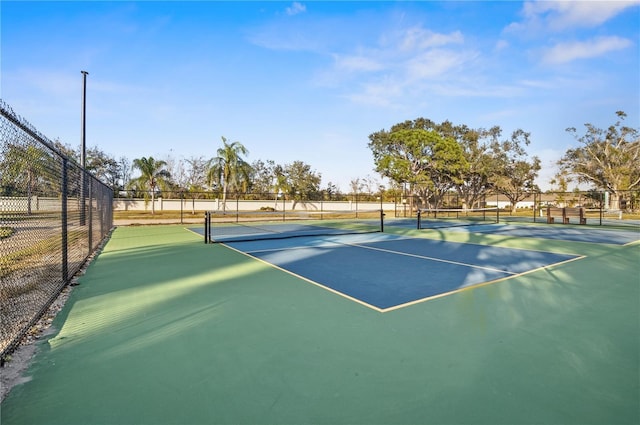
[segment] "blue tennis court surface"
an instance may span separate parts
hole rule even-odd
[[[375,309],[383,311],[493,281],[505,279],[551,265],[576,259],[579,256],[546,252],[403,237],[387,234],[350,235],[226,243],[231,247]]]
[[[601,243],[623,245],[635,242],[640,240],[640,225],[626,229],[599,228],[579,226],[568,226],[561,224],[520,225],[516,224],[490,223],[456,224],[451,222],[432,220],[429,224],[432,228],[422,229],[426,232],[430,230],[453,232],[478,233],[518,237],[526,237],[576,242]],[[416,228],[416,219],[387,219],[387,226],[410,228]]]
[[[591,227],[587,228],[569,227],[560,224],[528,226],[507,224],[488,224],[484,225],[475,225],[471,226],[465,230],[461,227],[451,231],[463,231],[519,237],[527,237],[569,241],[576,242],[601,243],[623,245],[640,240],[640,230],[597,229]]]

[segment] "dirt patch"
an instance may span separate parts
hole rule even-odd
[[[0,391],[1,395],[0,400],[3,401],[6,396],[14,386],[27,382],[32,378],[23,375],[35,353],[36,349],[35,345],[23,345],[13,352],[9,361],[5,363],[1,370],[0,381]]]

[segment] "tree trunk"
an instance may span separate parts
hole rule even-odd
[[[226,211],[226,205],[227,191],[227,187],[226,178],[225,181],[223,185],[223,196],[222,203],[223,213],[227,212]]]
[[[27,214],[30,215],[32,214],[32,174],[30,170],[28,170],[27,194]],[[63,200],[64,203],[67,200]]]
[[[609,201],[609,205],[604,207],[607,209],[615,210],[619,210],[621,209],[620,200],[620,196],[617,192],[613,191],[610,194]]]

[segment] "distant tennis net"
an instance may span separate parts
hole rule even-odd
[[[245,212],[226,214],[216,211],[209,211],[205,213],[205,243],[220,243],[250,241],[269,239],[282,239],[298,237],[384,232],[384,214],[382,210],[367,210],[365,211],[330,211],[271,212],[267,211]]]
[[[499,212],[498,208],[480,208],[478,209],[420,209],[417,213],[417,229],[427,229],[462,226],[467,226],[477,224],[499,223]]]

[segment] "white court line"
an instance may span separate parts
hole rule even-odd
[[[330,242],[330,244],[348,246],[394,254],[399,255],[433,261],[457,265],[471,268],[503,273],[511,275],[516,275],[521,273],[511,272],[496,268],[476,265],[439,258],[426,256],[381,248],[362,245],[356,243],[336,242]],[[307,249],[316,249],[331,246],[327,244],[327,245],[310,246],[273,249],[268,249],[248,251],[247,254],[270,252],[274,252],[290,250]]]
[[[411,257],[428,260],[439,262],[452,264],[464,266],[466,267],[480,269],[497,272],[513,275],[520,274],[503,270],[490,267],[476,265],[460,262],[438,258],[403,252],[386,249],[367,246],[356,244],[349,244],[345,243],[344,245],[347,245],[367,249]]]
[[[301,279],[323,289],[376,311],[382,313],[392,312],[403,308],[419,304],[431,300],[496,283],[542,270],[549,269],[567,263],[586,258],[583,256],[578,256],[561,262],[550,264],[523,272],[517,273],[508,272],[501,270],[477,266],[435,258],[400,252],[378,248],[369,247],[356,244],[352,244],[330,241],[323,241],[322,245],[312,246],[283,248],[279,249],[266,249],[246,252],[225,244],[220,244],[227,248],[291,275]],[[251,255],[251,252],[272,252],[302,249],[313,249],[330,247],[332,245],[345,245],[368,249],[383,251],[396,254],[409,256],[431,260],[463,265],[468,267],[479,268],[496,271],[511,275],[499,278],[489,281],[479,283],[426,297],[386,308],[380,308],[354,297],[348,295],[323,284],[319,283],[262,259]],[[397,239],[416,239],[414,238],[400,237]],[[508,248],[517,250],[519,248]]]

